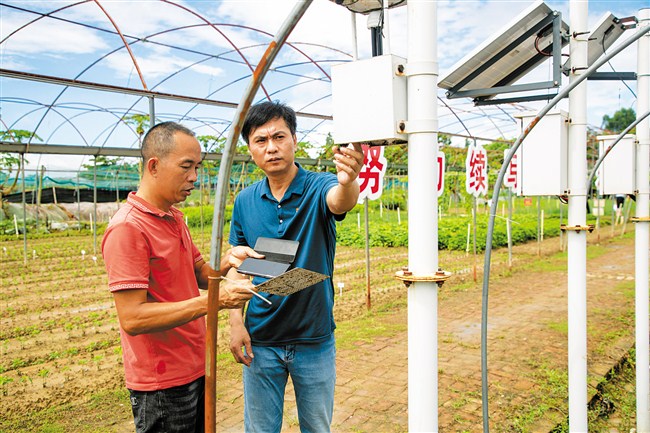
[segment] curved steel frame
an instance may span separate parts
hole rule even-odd
[[[313,1],[306,0],[297,3],[270,44],[260,60],[247,89],[238,106],[223,154],[223,160],[220,167],[215,199],[210,252],[210,263],[213,269],[219,269],[219,261],[223,237],[224,212],[229,184],[228,180],[237,142],[245,116],[252,103],[253,98],[271,64],[292,31]],[[216,432],[216,357],[218,326],[219,294],[219,279],[208,295],[208,306],[206,347],[206,381],[205,404],[206,432],[211,433]]]
[[[248,26],[225,23],[212,23],[201,17],[194,11],[170,1],[165,1],[171,6],[177,7],[200,18],[202,23],[186,25],[157,32],[143,37],[139,37],[123,34],[107,14],[115,30],[100,27],[75,21],[54,15],[62,11],[91,2],[101,5],[98,0],[84,0],[46,12],[41,12],[14,5],[2,5],[26,13],[38,14],[38,16],[14,30],[1,40],[0,45],[8,40],[14,35],[34,23],[44,18],[48,18],[82,26],[106,33],[118,35],[122,41],[122,45],[108,52],[90,64],[77,74],[75,80],[79,78],[104,59],[124,48],[128,50],[137,69],[137,60],[130,49],[130,45],[140,42],[144,42],[205,56],[205,59],[200,60],[178,70],[164,78],[150,89],[155,88],[172,77],[202,62],[212,59],[218,59],[245,64],[252,70],[243,53],[244,50],[258,46],[238,47],[231,43],[234,49],[222,52],[216,55],[173,45],[153,40],[155,36],[183,29],[208,26],[213,28],[231,42],[219,28],[228,26],[248,30],[272,37],[270,33]],[[307,63],[313,63],[323,75],[321,78],[308,77],[301,74],[292,74],[312,81],[322,79],[329,80],[329,76],[320,64],[324,62],[315,60],[298,46],[302,45],[313,46],[329,49],[347,56],[349,55],[337,49],[318,44],[298,42],[285,43],[307,59]],[[250,76],[247,75],[236,79],[222,86],[207,96],[209,98],[219,91]],[[273,68],[272,70],[279,73],[291,73],[282,70],[285,68],[302,64],[303,63],[294,63]],[[222,57],[232,52],[237,52],[243,61],[238,62],[233,59],[227,59]],[[33,132],[37,133],[50,110],[46,110],[41,119],[36,125]],[[54,106],[67,89],[66,85],[50,104],[43,105]],[[458,113],[465,111],[457,107],[446,106],[458,120]],[[485,113],[476,117],[482,119],[488,117],[491,122],[495,123],[490,114]],[[133,105],[125,111],[124,115],[128,114],[142,99],[137,99]],[[181,120],[185,118],[192,110],[201,104],[197,104],[188,110]],[[112,130],[101,145],[103,147],[113,134]],[[328,97],[326,95],[311,102],[308,106]],[[122,122],[118,121],[113,126],[114,131]],[[143,86],[147,88],[143,76],[140,76]],[[277,92],[288,90],[291,86],[275,91]],[[499,108],[505,115],[510,116],[503,109]],[[472,119],[466,119],[467,123]],[[32,142],[31,138],[28,143]]]
[[[589,196],[591,192],[593,181],[599,167],[607,156],[611,151],[633,128],[650,115],[650,111],[646,111],[646,112],[638,116],[635,121],[631,123],[628,127],[624,129],[608,147],[598,159],[595,163],[589,176],[587,183],[587,196]]]
[[[615,49],[590,66],[584,73],[580,75],[565,88],[561,91],[546,105],[542,108],[513,144],[506,156],[495,183],[488,223],[485,252],[484,269],[484,277],[482,295],[481,345],[481,365],[483,433],[489,433],[488,385],[487,376],[487,318],[490,268],[491,262],[492,238],[495,222],[495,218],[498,212],[498,201],[499,193],[507,168],[515,153],[525,138],[539,122],[541,118],[545,115],[561,100],[605,63],[615,56],[632,43],[650,31],[650,26],[640,29]]]
[[[151,38],[158,35],[191,27],[208,26],[216,31],[232,46],[234,50],[224,52],[216,56],[205,53],[206,59],[194,63],[171,74],[155,85],[152,90],[175,75],[201,62],[233,52],[237,52],[249,69],[254,70],[252,66],[244,55],[241,49],[234,44],[217,26],[230,26],[250,30],[271,37],[270,33],[248,26],[211,23],[199,14],[188,8],[168,0],[161,0],[170,5],[181,9],[200,19],[204,24],[183,26],[155,33],[142,38],[128,36],[123,34],[113,19],[101,5],[99,0],[85,0],[62,7],[46,13],[40,14],[40,16],[16,29],[0,41],[1,44],[20,31],[26,28],[31,24],[46,17],[60,19],[52,15],[69,8],[90,2],[96,3],[114,27],[115,31],[108,30],[75,22],[77,24],[110,33],[117,33],[124,44],[102,56],[85,68],[75,76],[75,81],[99,62],[123,48],[127,49],[137,71],[144,89],[148,89],[136,59],[130,48],[131,44],[144,41],[151,43]],[[329,80],[329,75],[316,61],[296,46],[301,43],[293,43],[288,45],[308,59],[308,63],[313,63]],[[32,132],[36,133],[48,114],[49,108],[43,115]],[[56,102],[68,88],[66,85],[49,106],[54,106]],[[248,77],[244,76],[223,86],[219,90]],[[26,12],[39,13],[17,7],[10,6]],[[128,112],[142,99],[138,99],[127,111]],[[102,147],[113,133],[109,133]],[[131,42],[127,42],[126,37],[135,39]],[[268,92],[262,87],[266,95],[270,99]],[[28,146],[32,141],[33,135],[28,141]],[[316,80],[312,77],[305,77],[311,80]],[[212,92],[208,97],[212,96],[216,92]],[[185,118],[193,108],[186,113]],[[116,122],[115,129],[120,122]],[[335,51],[341,51],[326,47]]]

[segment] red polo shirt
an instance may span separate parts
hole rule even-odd
[[[141,289],[147,290],[149,302],[174,302],[200,296],[193,265],[203,257],[193,243],[182,213],[173,206],[168,214],[156,208],[131,192],[126,202],[111,219],[102,241],[102,252],[107,270],[109,288],[111,292],[122,290]],[[120,328],[127,389],[143,391],[164,389],[189,383],[205,374],[205,318],[200,318],[186,324],[167,331],[130,336]]]

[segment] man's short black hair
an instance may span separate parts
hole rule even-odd
[[[156,124],[148,131],[143,140],[141,150],[141,154],[145,164],[151,157],[157,157],[161,159],[165,158],[173,149],[175,144],[174,137],[174,133],[180,133],[194,137],[194,132],[179,123],[169,121]]]
[[[243,125],[241,134],[246,143],[249,144],[249,136],[251,132],[270,121],[278,118],[282,118],[290,129],[291,135],[295,135],[297,126],[296,115],[295,111],[290,107],[285,104],[278,101],[264,101],[252,106],[249,110]]]

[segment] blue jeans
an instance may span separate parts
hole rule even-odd
[[[280,433],[282,424],[285,389],[289,374],[293,381],[301,433],[329,433],[333,413],[336,372],[335,358],[336,352],[334,334],[326,342],[315,344],[295,344],[271,347],[261,346],[253,346],[254,357],[249,367],[243,366],[244,402],[244,410],[245,432],[250,433]]]
[[[141,391],[129,390],[133,414],[137,433],[204,433],[204,389],[205,379],[202,377],[190,383],[176,387],[154,391]]]

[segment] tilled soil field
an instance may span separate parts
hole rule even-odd
[[[0,413],[0,431],[130,431],[131,414],[124,389],[117,318],[111,296],[107,289],[105,270],[101,255],[93,256],[93,237],[86,235],[29,240],[27,261],[24,261],[22,239],[3,241],[0,265]],[[482,255],[476,259],[461,252],[440,251],[440,266],[455,274],[441,291],[441,318],[447,317],[450,328],[441,325],[439,340],[441,364],[454,361],[443,352],[446,344],[451,354],[466,349],[476,358],[478,329],[475,321],[453,324],[453,317],[461,317],[469,311],[480,312],[480,288]],[[515,247],[513,269],[507,267],[507,251],[501,249],[493,254],[492,271],[493,287],[506,290],[508,303],[494,306],[503,317],[542,314],[541,311],[523,311],[521,306],[535,310],[530,303],[530,289],[536,287],[540,294],[547,289],[539,273],[525,271],[559,252],[561,246],[558,239],[547,239],[540,245],[532,243]],[[341,325],[367,315],[366,298],[365,257],[363,249],[339,247],[336,254],[335,289],[342,283],[335,310],[337,322]],[[371,252],[372,311],[386,309],[396,312],[386,320],[400,322],[404,319],[406,291],[403,284],[393,278],[394,272],[407,264],[407,248],[373,248]],[[480,395],[466,389],[464,404],[441,398],[441,424],[449,427],[448,431],[473,431],[480,416]],[[629,344],[631,332],[628,324],[615,330],[617,334],[589,348],[605,370],[615,362],[605,344]],[[614,328],[622,310],[628,311],[633,300],[598,294],[598,309],[604,311],[602,322]],[[219,343],[221,379],[237,382],[238,368],[229,361],[227,317],[222,312]],[[501,395],[506,396],[517,388],[527,389],[531,380],[520,377],[507,364],[496,376]],[[588,271],[612,282],[630,281],[629,270],[615,275],[607,270],[608,266],[616,267],[616,260],[629,261],[629,254],[611,254],[600,268]],[[540,351],[546,356],[554,356],[560,366],[567,355],[556,343],[545,345],[533,334],[516,345]],[[407,431],[406,417],[395,415],[389,431]],[[382,427],[349,426],[339,423],[339,431],[382,431]],[[223,412],[221,416],[231,417],[232,431],[237,431],[241,406],[233,408],[233,416]],[[241,404],[239,393],[229,397],[226,392],[219,400],[227,406]],[[462,378],[447,378],[441,365],[441,384],[462,386]],[[630,238],[615,242],[604,240],[599,248],[616,248],[622,241],[629,251]],[[507,418],[512,408],[495,406],[495,417]],[[550,314],[561,329],[562,300],[558,298],[558,311]],[[551,423],[561,420],[561,411],[548,407]],[[403,334],[388,331],[386,339],[405,339]],[[615,313],[607,314],[607,302],[617,302]],[[405,352],[399,376],[403,378],[407,369]],[[466,376],[472,376],[472,390],[475,390],[477,371],[471,371]],[[508,287],[498,286],[502,278],[508,278]],[[530,357],[519,361],[533,366]],[[594,233],[589,239],[592,246],[597,241]],[[521,356],[515,346],[511,355]],[[495,353],[503,351],[507,349],[495,347]],[[478,281],[474,282],[475,266]]]

